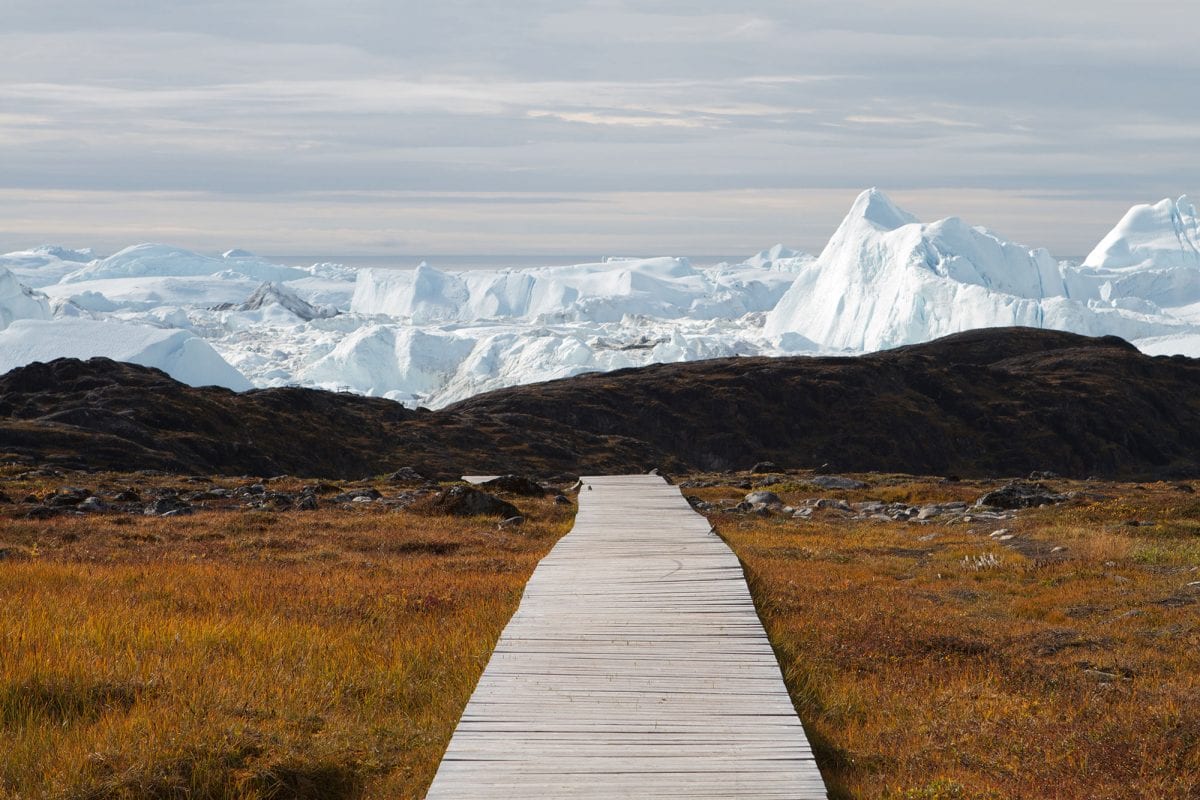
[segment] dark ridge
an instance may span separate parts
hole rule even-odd
[[[470,473],[543,475],[586,472],[747,468],[757,461],[772,461],[781,467],[980,476],[1048,470],[1074,476],[1171,477],[1200,475],[1200,361],[1179,357],[1148,357],[1116,337],[1091,338],[1057,331],[1014,328],[980,330],[861,357],[736,358],[658,365],[509,388],[470,398],[440,411],[410,410],[386,400],[295,388],[244,392],[182,386],[158,370],[100,359],[33,364],[0,377],[0,452],[44,462],[78,462],[94,468],[346,478],[381,473],[406,465],[435,478]]]

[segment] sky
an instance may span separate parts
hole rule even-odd
[[[51,242],[109,252],[134,242],[159,241],[209,251],[240,247],[264,254],[592,253],[622,255],[748,254],[776,243],[818,252],[859,191],[875,185],[924,220],[956,215],[1064,257],[1085,255],[1130,205],[1199,190],[1200,4],[1183,0],[994,2],[742,0],[581,1],[495,0],[5,0],[0,11],[0,251]]]

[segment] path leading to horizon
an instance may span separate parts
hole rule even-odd
[[[534,800],[548,798],[774,798],[782,800],[826,799],[825,788],[750,596],[739,561],[702,516],[693,511],[677,489],[655,475],[584,477],[575,526],[537,566],[461,719],[427,796],[428,800]]]

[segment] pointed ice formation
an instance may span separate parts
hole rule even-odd
[[[213,309],[220,311],[252,312],[257,311],[270,312],[277,309],[302,321],[309,321],[337,316],[337,309],[314,305],[301,298],[287,286],[271,282],[264,282],[245,302],[238,304],[221,304]]]
[[[970,328],[1003,325],[1045,325],[1043,299],[1064,297],[1065,289],[1057,263],[1045,249],[1030,250],[953,217],[924,225],[876,189],[869,189],[858,198],[818,259],[804,271],[768,316],[764,331],[773,337],[796,332],[824,346],[841,350],[867,351],[925,340]]]

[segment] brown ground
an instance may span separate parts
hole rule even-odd
[[[317,512],[246,509],[245,499],[213,501],[193,516],[163,519],[125,511],[24,520],[33,503],[0,506],[0,773],[0,798],[277,798],[420,798],[460,713],[537,560],[570,525],[573,507],[508,496],[529,518],[523,527],[498,529],[495,520],[428,516],[390,504],[412,489],[373,480],[385,502],[334,504],[327,486]],[[746,564],[750,585],[834,798],[920,800],[979,798],[1200,798],[1200,518],[1195,484],[1049,481],[1050,488],[1078,494],[1063,505],[1017,512],[1010,520],[961,522],[961,513],[922,523],[854,519],[834,509],[818,508],[810,519],[713,511],[709,517]],[[996,482],[954,482],[870,473],[863,491],[817,490],[792,473],[768,488],[793,505],[817,498],[915,503],[974,500]],[[0,489],[17,501],[74,485],[109,495],[132,485],[146,498],[160,490],[246,485],[242,480],[116,475],[24,476],[0,469]],[[742,500],[744,474],[707,476],[717,485],[683,491],[711,502]],[[271,483],[271,491],[298,494],[305,483],[291,480]],[[1004,527],[1013,539],[989,536]]]
[[[1079,494],[1064,505],[1017,512],[1012,520],[963,522],[952,516],[927,524],[846,519],[844,511],[817,510],[812,521],[715,513],[709,517],[745,563],[753,594],[834,798],[1053,798],[1057,800],[1200,798],[1200,620],[1200,500],[1188,483],[1124,484],[1048,481],[1055,489]],[[995,484],[953,483],[874,475],[867,490],[832,493],[797,484],[768,487],[798,506],[806,498],[882,499],[916,503],[974,500]],[[743,497],[741,488],[684,490],[711,500]],[[990,535],[1003,527],[1015,537],[1005,541]]]

